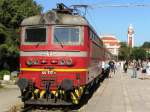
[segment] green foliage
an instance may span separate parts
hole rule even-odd
[[[137,47],[133,48],[128,47],[125,42],[121,42],[120,45],[119,56],[117,57],[121,60],[127,60],[134,59],[138,60],[139,59],[145,59],[147,54],[146,55],[146,51],[141,47]]]
[[[8,70],[1,70],[0,73],[0,79],[2,79],[4,75],[10,75],[10,71]]]
[[[33,15],[40,14],[42,9],[40,5],[37,5],[35,1],[31,0],[0,0],[0,22],[4,25],[9,28],[18,28],[20,25],[21,21],[25,18]]]
[[[140,47],[146,50],[146,58],[149,58],[150,60],[150,42],[144,42],[142,46]]]
[[[144,48],[150,48],[150,42],[144,42],[142,46]]]
[[[130,48],[128,47],[127,46],[126,42],[120,42],[120,46],[118,58],[120,59],[118,60],[128,60],[130,56]]]
[[[8,70],[1,70],[0,73],[0,75],[6,75],[10,74],[10,71]]]
[[[36,4],[36,2],[32,0],[0,0],[0,70],[5,69],[7,69],[11,71],[17,70],[17,69],[19,65],[19,36],[18,32],[20,32],[19,27],[21,23],[22,20],[27,17],[39,14],[41,13],[42,9],[40,5]]]
[[[127,43],[125,42],[120,42],[120,47],[122,48],[126,48],[127,47]]]
[[[142,60],[146,58],[146,52],[143,48],[139,47],[136,47],[132,49],[132,53],[130,55],[131,60],[132,59],[137,59],[135,60],[141,59],[142,59]]]
[[[0,45],[4,43],[6,39],[7,36],[6,27],[0,23]]]
[[[12,71],[13,69],[17,70],[16,69],[19,64],[18,63],[19,52],[18,47],[19,44],[18,43],[19,38],[18,35],[17,35],[15,30],[11,30],[13,31],[6,29],[8,30],[5,30],[1,32],[0,33],[1,37],[0,35],[1,40],[0,49],[0,68],[3,69],[8,69]]]

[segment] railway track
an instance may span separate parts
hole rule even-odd
[[[31,106],[30,106],[23,108],[22,108],[21,112],[32,112],[32,111],[34,107],[32,104]]]
[[[50,109],[36,109],[33,107],[27,107],[29,108],[25,108],[20,112],[79,112],[79,110],[73,110],[69,108],[53,108],[49,110]]]
[[[80,112],[80,110],[78,109],[73,109],[69,107],[52,107],[50,108],[46,107],[48,108],[44,107],[38,107],[40,106],[37,107],[33,105],[25,107],[22,106],[24,105],[14,105],[10,110],[9,108],[8,112]]]

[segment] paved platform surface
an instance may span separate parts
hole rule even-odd
[[[138,77],[136,78],[131,78],[132,71],[130,69],[127,74],[123,73],[122,70],[118,70],[116,74],[112,76],[112,78],[107,79],[106,78],[102,84],[94,94],[87,104],[80,109],[80,112],[150,112],[150,80],[148,79],[142,80],[140,75],[139,74],[141,73],[138,73]]]
[[[14,85],[11,85],[11,86],[1,89],[0,90],[0,112],[8,112],[9,109],[15,105],[21,104],[21,100],[17,97],[20,96],[20,92],[18,88]]]
[[[112,76],[112,78],[105,79],[101,85],[94,94],[91,98],[86,105],[85,105],[80,109],[76,111],[79,112],[150,112],[150,81],[149,79],[141,80],[141,75],[137,75],[139,76],[136,78],[131,78],[132,71],[130,69],[127,74],[123,73],[122,70],[118,70],[116,74]],[[0,112],[5,112],[9,109],[14,105],[19,104],[21,104],[21,102],[19,98],[17,97],[21,94],[20,93],[19,89],[15,87],[11,87],[11,88],[3,90],[2,88],[0,91]],[[61,112],[59,111],[54,111],[51,110],[47,112]],[[74,111],[72,112],[77,112],[75,111]]]

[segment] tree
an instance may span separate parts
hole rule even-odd
[[[39,14],[41,13],[42,9],[40,5],[36,4],[36,2],[32,0],[0,0],[0,69],[7,69],[11,71],[15,70],[18,68],[19,64],[19,52],[18,48],[19,44],[19,37],[18,33],[19,31],[19,27],[21,23],[22,20],[27,17]]]
[[[132,52],[130,56],[130,59],[134,59],[139,60],[137,59],[142,59],[142,60],[146,58],[146,52],[143,48],[139,47],[136,47],[132,49]]]
[[[144,42],[142,46],[144,48],[150,48],[150,42]]]
[[[118,60],[128,60],[130,56],[130,49],[127,45],[126,42],[120,42],[120,46],[118,58],[120,59]]]
[[[27,17],[35,15],[40,14],[42,9],[40,5],[37,5],[35,1],[31,0],[0,0],[0,22],[5,26],[8,28],[15,28],[15,29],[19,27],[22,20]]]
[[[146,43],[145,41],[141,47],[145,50],[146,50],[146,58],[150,58],[150,42],[147,41]]]
[[[120,42],[120,47],[123,48],[127,47],[127,43],[125,42]]]
[[[119,56],[117,57],[121,60],[128,60],[137,59],[135,60],[141,59],[142,60],[146,58],[147,56],[147,54],[144,48],[144,47],[148,48],[146,47],[149,46],[149,42],[145,42],[142,47],[133,47],[135,48],[128,47],[126,43],[125,42],[121,42],[120,45]]]

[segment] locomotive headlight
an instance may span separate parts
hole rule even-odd
[[[66,64],[69,65],[69,66],[73,64],[73,62],[71,58],[70,58],[66,60]]]
[[[46,59],[42,59],[41,64],[47,64],[47,63]]]
[[[58,60],[54,59],[53,58],[50,62],[52,63],[50,64],[57,64],[58,62]]]
[[[60,65],[65,65],[65,60],[63,58],[60,62]]]
[[[35,65],[39,64],[38,59],[35,59],[33,63]]]
[[[32,66],[33,63],[32,60],[27,60],[26,64],[28,65],[26,66]]]

